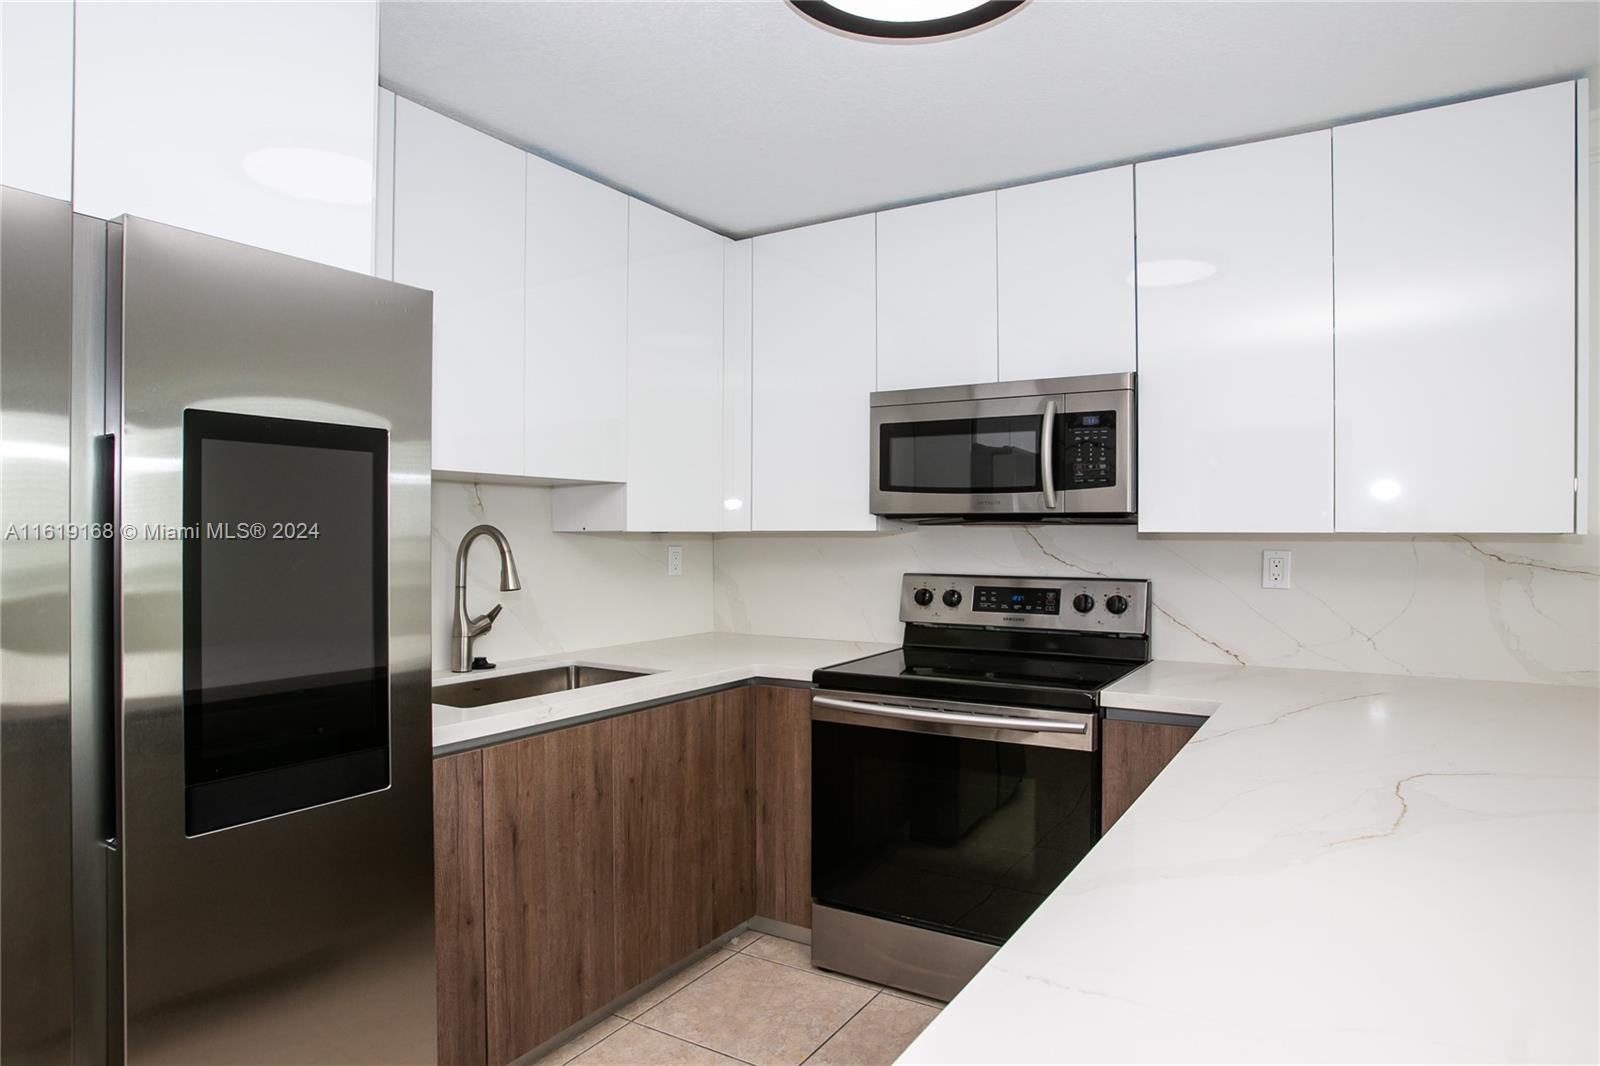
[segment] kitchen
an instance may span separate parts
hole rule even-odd
[[[1597,4],[595,3],[4,3],[0,253],[0,646],[0,1055],[9,1063],[1392,1061],[1595,1061],[1600,1055],[1597,799],[1600,572],[1593,466]]]

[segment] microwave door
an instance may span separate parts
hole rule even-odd
[[[1059,414],[1064,396],[1014,398],[884,406],[872,409],[871,503],[874,514],[915,517],[971,517],[1053,513],[1061,506],[1057,475],[1059,463]]]

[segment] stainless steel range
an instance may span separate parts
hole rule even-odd
[[[902,648],[816,671],[812,716],[813,772],[813,960],[818,966],[947,1000],[957,992],[1078,863],[1098,838],[1100,822],[1100,690],[1150,660],[1149,583],[1142,580],[906,574],[902,581],[900,619],[906,623]]]

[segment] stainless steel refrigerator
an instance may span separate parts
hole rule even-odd
[[[131,217],[109,223],[71,214],[70,205],[6,188],[0,225],[0,500],[7,537],[0,562],[4,678],[0,694],[0,1060],[11,1063],[394,1063],[435,1061],[429,675],[431,294]]]

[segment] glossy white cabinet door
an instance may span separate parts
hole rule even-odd
[[[1571,82],[1337,128],[1333,133],[1337,282],[1337,353],[1338,529],[1347,531],[1570,532],[1574,522],[1575,309],[1574,305],[1575,97]]]
[[[402,98],[396,101],[393,258],[394,280],[434,291],[433,469],[448,474],[523,475],[524,456],[524,261],[525,153]]]
[[[1139,528],[1159,532],[1325,532],[1333,529],[1333,307],[1330,134],[1322,131],[1139,164],[1136,169],[1139,246]]]
[[[376,2],[277,3],[255,2],[78,3],[76,13],[74,201],[79,212],[107,219],[126,213],[369,274],[374,266],[373,197],[377,95],[377,6]]]
[[[755,238],[754,528],[758,530],[860,530],[877,528],[869,509],[869,398],[874,386],[874,229],[870,215],[835,221]]]
[[[998,381],[997,338],[996,193],[984,192],[877,213],[877,381],[879,390],[917,388]]]
[[[638,531],[702,531],[719,529],[722,520],[723,360],[724,255],[727,239],[652,206],[630,200],[628,322],[628,451],[626,529]]]
[[[1073,375],[1133,372],[1136,368],[1136,318],[1133,279],[1135,245],[1133,167],[1126,166],[999,190],[997,194],[998,266],[999,379],[1008,381]]]
[[[752,527],[752,388],[753,240],[746,239],[725,244],[724,277],[723,379],[722,504],[720,530],[730,532],[749,531]]]
[[[37,3],[6,2],[0,5],[0,142],[0,184],[61,200],[72,199],[73,75],[74,10],[71,2]]]
[[[626,475],[627,294],[628,290],[628,196],[540,158],[527,157],[526,288],[526,450],[523,472],[532,477],[598,481],[623,481]]]

